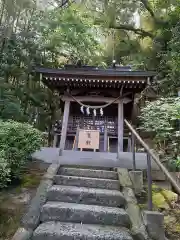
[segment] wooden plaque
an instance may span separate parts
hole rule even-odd
[[[99,131],[97,130],[86,130],[80,129],[79,131],[79,135],[78,148],[83,149],[99,149]]]

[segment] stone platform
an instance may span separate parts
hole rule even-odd
[[[119,155],[119,159],[117,158],[117,154],[115,153],[103,152],[95,152],[81,151],[65,150],[62,152],[62,156],[59,156],[59,148],[46,147],[42,147],[40,151],[38,151],[33,154],[32,153],[32,158],[39,160],[41,160],[47,163],[51,163],[59,161],[61,165],[74,165],[88,166],[117,168],[117,167],[129,169],[133,168],[132,152],[121,152]],[[147,169],[147,163],[146,154],[144,153],[136,153],[136,163],[137,169],[144,170],[142,169]],[[152,159],[152,168],[153,170],[157,170],[159,169],[155,162]]]

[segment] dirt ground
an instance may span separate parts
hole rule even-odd
[[[172,210],[162,212],[164,213],[165,228],[166,236],[169,240],[179,240],[180,238],[180,207],[176,207],[176,208]]]
[[[19,226],[20,224],[21,219],[24,213],[26,212],[31,200],[34,196],[36,192],[36,190],[44,173],[45,173],[48,166],[41,163],[42,162],[33,161],[26,166],[25,173],[24,173],[22,181],[13,185],[10,186],[6,189],[0,192],[0,240],[10,240]]]

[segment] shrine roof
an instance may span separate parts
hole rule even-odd
[[[156,72],[151,71],[131,70],[131,67],[127,66],[119,66],[112,68],[102,68],[94,66],[85,66],[79,67],[72,65],[67,65],[63,68],[59,69],[46,68],[38,67],[35,69],[36,72],[41,73],[44,75],[59,76],[66,76],[64,75],[73,76],[80,76],[84,77],[88,76],[88,77],[92,76],[91,77],[97,76],[96,77],[122,77],[154,77],[156,74]]]
[[[135,92],[139,92],[143,90],[147,85],[151,84],[151,82],[156,73],[151,71],[133,71],[130,66],[116,66],[113,68],[106,68],[106,69],[93,66],[83,66],[79,67],[72,65],[66,65],[65,67],[60,69],[44,68],[40,67],[35,69],[36,72],[42,74],[42,80],[45,85],[50,88],[53,89],[63,90],[63,88],[71,87],[72,88],[121,88],[122,86],[126,88],[133,88]]]

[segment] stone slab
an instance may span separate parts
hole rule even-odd
[[[105,189],[118,190],[120,189],[120,185],[118,180],[107,179],[93,178],[82,177],[72,176],[56,175],[54,178],[54,183],[58,185],[76,186],[82,187],[97,188]]]
[[[124,209],[112,207],[93,205],[88,205],[71,203],[53,202],[48,202],[43,206],[41,216],[41,222],[50,221],[73,222],[77,223],[90,224],[98,224],[109,225],[120,226],[129,228],[131,224],[130,225],[130,220],[128,215],[126,211]]]
[[[120,191],[114,190],[101,189],[91,188],[80,187],[70,186],[57,185],[54,185],[49,189],[48,194],[48,201],[57,201],[66,202],[77,203],[88,204],[93,205],[93,204],[97,205],[101,205],[115,207],[120,207],[125,206],[126,202],[126,201],[123,195]]]
[[[67,168],[61,167],[58,173],[62,175],[73,176],[85,177],[96,178],[110,179],[117,180],[118,178],[117,173],[113,171],[98,170],[90,169],[73,168]]]
[[[124,229],[124,228],[108,226],[79,224],[66,223],[54,222],[48,222],[40,225],[35,231],[32,240],[61,240],[59,239],[70,240],[78,239],[85,240],[133,240],[128,230]]]

